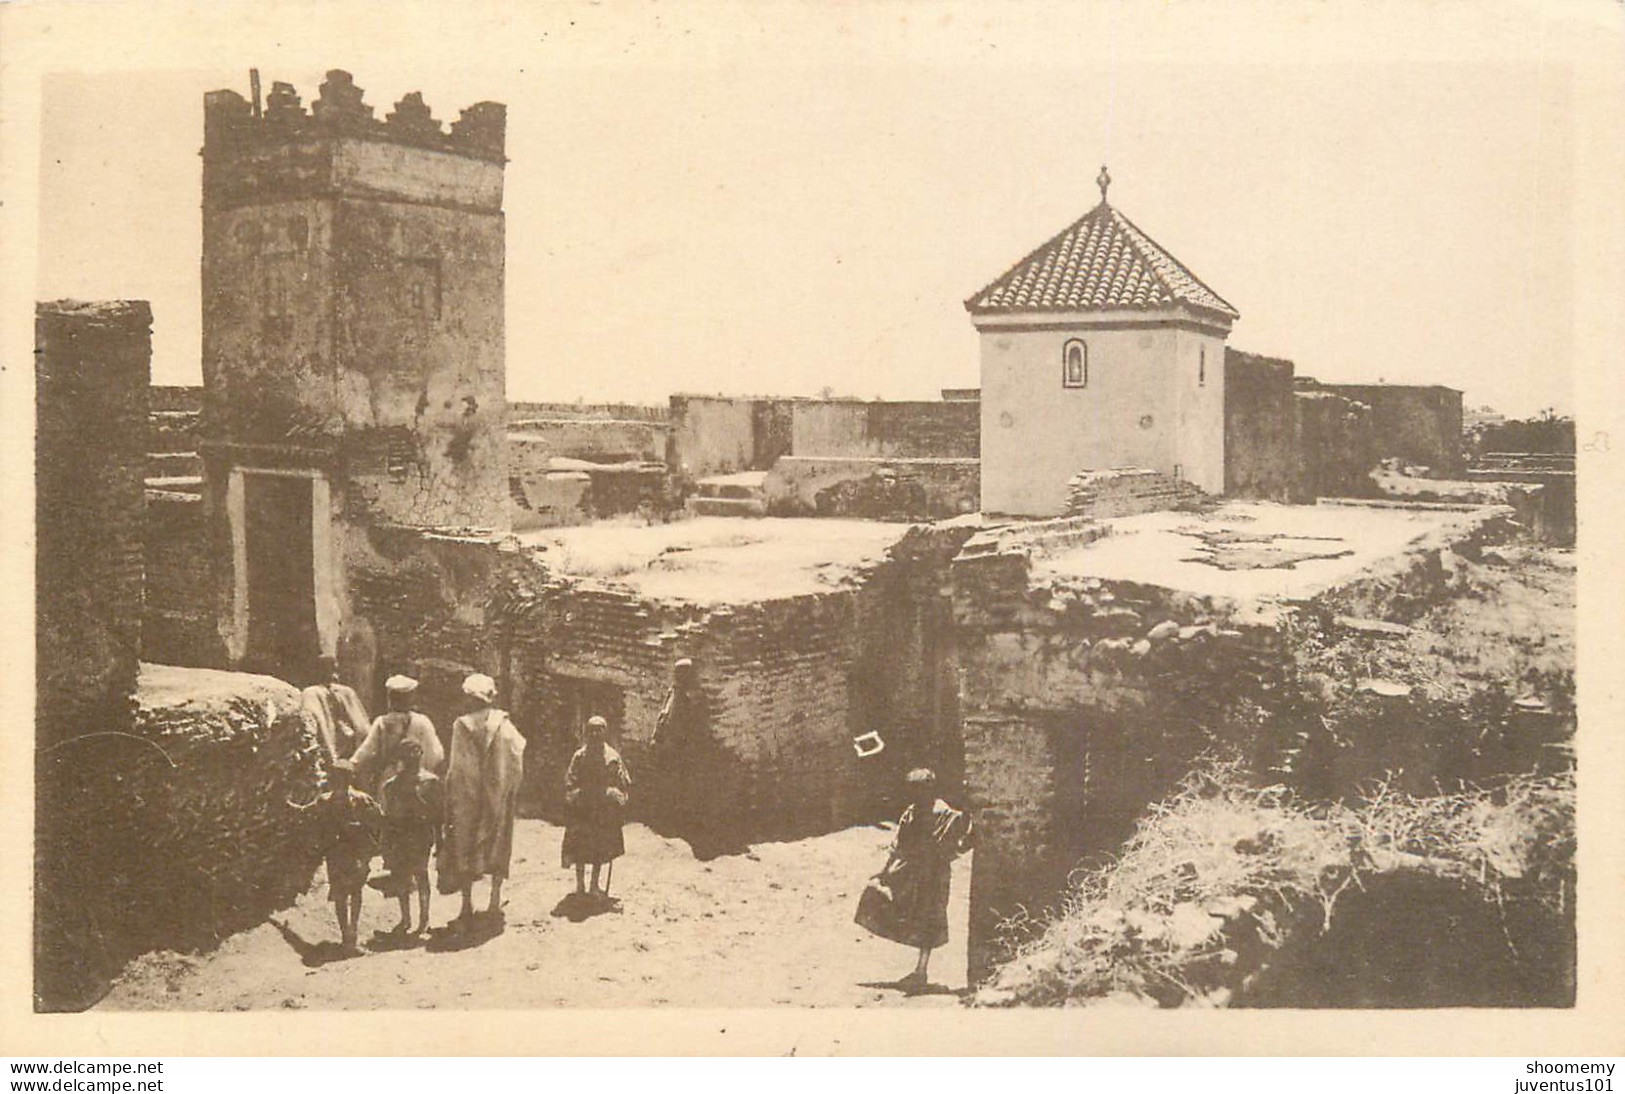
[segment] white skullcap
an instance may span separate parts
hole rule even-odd
[[[462,687],[464,694],[488,703],[495,701],[497,696],[497,686],[495,682],[490,676],[478,672],[467,677],[464,681]]]
[[[388,678],[385,683],[386,691],[394,693],[409,693],[415,691],[418,686],[418,681],[405,675],[397,674]]]

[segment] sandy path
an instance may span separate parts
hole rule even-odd
[[[552,914],[573,881],[558,864],[562,829],[537,821],[521,821],[516,833],[515,864],[505,894],[506,931],[475,948],[435,953],[432,948],[372,951],[348,960],[309,964],[303,954],[337,936],[324,878],[277,920],[231,937],[208,955],[153,954],[138,961],[99,1006],[106,1009],[242,1010],[280,1007],[321,1009],[522,1008],[557,1006],[946,1006],[958,1002],[950,992],[906,997],[885,985],[912,967],[912,951],[866,934],[851,919],[864,879],[879,867],[891,833],[875,828],[858,828],[793,843],[759,845],[749,853],[699,863],[681,841],[665,839],[636,824],[627,827],[628,854],[617,865],[613,891],[622,900],[621,911],[574,922]],[[963,859],[956,867],[951,916],[953,941],[933,959],[933,981],[944,989],[964,988],[969,862]],[[396,922],[397,904],[368,890],[361,923],[362,940]],[[442,925],[457,911],[456,898],[436,896],[430,922]]]

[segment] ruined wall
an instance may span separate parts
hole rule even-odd
[[[691,479],[755,468],[756,459],[756,417],[751,400],[689,395],[672,395],[670,402],[670,434],[667,461],[673,473]]]
[[[792,455],[779,458],[767,473],[763,485],[770,514],[790,516],[820,516],[902,521],[940,520],[974,512],[979,508],[980,462],[975,459],[891,459]]]
[[[783,456],[837,458],[975,459],[980,450],[980,416],[975,402],[899,402],[673,395],[671,400],[669,462],[674,472],[691,479],[743,470],[768,470]]]
[[[36,633],[37,739],[43,745],[71,734],[127,728],[140,651],[144,570],[144,480],[147,445],[147,391],[150,379],[151,310],[145,301],[86,303],[58,301],[36,307]]]
[[[1371,408],[1377,458],[1397,458],[1409,464],[1428,468],[1436,477],[1447,478],[1460,475],[1464,468],[1464,444],[1462,430],[1462,392],[1434,385],[1348,384],[1324,384],[1319,389],[1364,403]]]
[[[215,587],[216,561],[209,552],[208,527],[203,499],[197,495],[148,490],[144,525],[145,583],[141,644],[143,660],[164,664],[224,668],[225,656],[216,627]]]
[[[1201,490],[1186,482],[1145,469],[1125,468],[1115,470],[1081,472],[1070,481],[1066,511],[1068,516],[1105,519],[1142,513],[1196,507],[1207,497]]]
[[[1258,778],[1322,800],[1351,796],[1381,779],[1406,792],[1426,795],[1452,780],[1483,780],[1563,759],[1551,749],[1571,724],[1572,679],[1559,650],[1507,656],[1503,594],[1486,547],[1505,537],[1508,510],[1485,508],[1465,522],[1439,525],[1344,582],[1288,609],[1268,601],[1245,604],[1127,582],[1075,576],[1047,568],[1045,533],[1066,544],[1065,523],[983,532],[967,542],[952,568],[965,738],[966,788],[981,830],[972,891],[972,976],[982,976],[1023,933],[1000,928],[1004,919],[1053,904],[1067,871],[1080,864],[1099,865],[1131,832],[1149,804],[1169,794],[1202,755],[1236,760]],[[1457,598],[1487,607],[1456,611]],[[1487,558],[1474,577],[1472,558]]]
[[[1375,491],[1368,474],[1379,465],[1378,450],[1369,406],[1338,395],[1318,390],[1301,390],[1293,393],[1299,446],[1297,499],[1371,496]]]
[[[521,441],[529,449],[549,455],[605,463],[633,461],[665,461],[668,431],[662,423],[637,420],[617,419],[512,417],[509,424],[510,463],[514,444]]]
[[[129,958],[151,949],[186,950],[211,946],[231,933],[261,923],[267,913],[288,905],[308,887],[318,859],[309,817],[287,803],[311,801],[317,791],[319,751],[315,735],[300,713],[298,691],[284,683],[261,676],[144,665],[140,676],[139,705],[130,736],[84,738],[42,760],[38,783],[35,942],[35,1009],[78,1010],[95,1003]]]
[[[1565,460],[1543,458],[1534,454],[1510,454],[1502,453],[1483,459],[1465,472],[1469,484],[1492,489],[1497,483],[1511,488],[1521,484],[1535,493],[1538,504],[1528,516],[1531,526],[1542,541],[1559,546],[1575,546],[1577,534],[1577,483],[1572,456]]]
[[[586,717],[604,715],[637,783],[632,815],[693,842],[700,853],[733,842],[814,834],[890,814],[903,765],[930,763],[957,778],[957,682],[953,671],[946,566],[970,528],[913,532],[852,588],[775,600],[711,606],[645,599],[612,584],[550,576],[544,558],[495,540],[442,536],[406,530],[373,530],[349,552],[354,621],[365,626],[374,679],[399,670],[419,677],[422,707],[445,736],[461,702],[456,691],[464,673],[491,673],[528,744],[523,809],[530,815],[560,817],[564,771]],[[692,658],[703,724],[691,739],[655,746],[655,727],[680,658]],[[883,735],[887,749],[872,761],[858,758],[852,738],[872,730]]]
[[[510,518],[513,531],[577,525],[626,514],[662,515],[668,511],[667,471],[664,462],[635,461],[606,463],[556,454],[549,440],[510,432],[508,447]]]
[[[1225,475],[1224,491],[1227,496],[1304,503],[1315,500],[1303,492],[1307,485],[1298,474],[1300,464],[1296,406],[1293,393],[1293,362],[1227,349],[1224,383]]]
[[[1038,913],[1055,899],[1067,872],[1081,861],[1108,852],[1130,833],[1141,811],[1184,777],[1198,753],[1228,744],[1248,750],[1264,768],[1281,744],[1264,731],[1257,716],[1260,699],[1279,686],[1283,670],[1277,635],[1270,627],[1234,621],[1227,603],[1131,583],[1043,577],[1033,569],[1033,544],[991,535],[971,540],[952,568],[965,740],[965,784],[980,830],[972,893],[971,973],[978,980],[1001,958],[1008,937],[999,925],[1011,916]]]
[[[979,456],[980,417],[978,408],[969,402],[902,402],[839,400],[802,400],[791,403],[792,433],[789,452],[795,456],[856,457],[972,458]]]

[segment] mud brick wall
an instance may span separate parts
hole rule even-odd
[[[140,651],[144,570],[144,492],[152,316],[148,303],[137,301],[94,303],[59,301],[36,306],[36,672],[39,740],[43,745],[72,733],[127,728]]]
[[[877,730],[887,742],[887,751],[864,765],[883,768],[888,801],[895,805],[900,779],[918,765],[933,768],[945,793],[956,794],[962,783],[964,758],[960,730],[959,670],[949,565],[975,530],[969,527],[922,526],[913,529],[888,552],[888,562],[873,571],[856,601],[859,647],[853,669],[856,709],[865,720],[854,728]]]
[[[1043,914],[1043,894],[1062,892],[1070,866],[1058,829],[1057,772],[1064,768],[1056,753],[1066,739],[1038,720],[1019,715],[978,714],[965,717],[963,729],[969,804],[973,807],[977,850],[971,878],[970,982],[984,981],[1005,954],[1003,939],[1025,936],[1025,919]]]
[[[1299,472],[1299,442],[1293,390],[1294,364],[1288,360],[1271,358],[1226,348],[1225,356],[1225,495],[1285,502],[1310,502],[1314,498],[1303,496]]]
[[[312,800],[319,785],[318,749],[315,735],[300,713],[296,689],[266,677],[145,664],[133,737],[84,738],[43,757],[39,779],[36,945],[36,1009],[79,1009],[95,1001],[127,959],[153,948],[187,950],[211,945],[229,933],[261,922],[267,913],[288,905],[309,886],[317,860],[309,816],[287,804]]]
[[[1371,408],[1377,458],[1397,458],[1413,465],[1428,467],[1435,477],[1448,478],[1460,475],[1464,468],[1462,392],[1440,386],[1370,384],[1326,384],[1320,389],[1363,403]]]
[[[532,461],[529,444],[510,444],[510,525],[513,531],[520,532],[552,527],[573,526],[589,522],[589,497],[593,480],[586,472],[577,470],[564,471],[552,470],[550,457]]]
[[[348,647],[369,661],[373,680],[399,670],[419,677],[421,706],[445,736],[460,704],[456,690],[464,672],[490,672],[528,745],[523,808],[528,814],[559,818],[565,768],[586,717],[603,715],[636,780],[633,815],[677,836],[723,831],[736,840],[807,835],[894,813],[898,781],[907,767],[926,762],[956,780],[961,765],[947,564],[971,529],[918,529],[899,542],[891,558],[828,593],[725,606],[645,600],[623,586],[551,575],[542,557],[492,541],[429,536],[408,530],[372,530],[347,554],[356,640]],[[686,747],[654,747],[656,720],[673,684],[675,662],[693,659],[703,730]],[[873,761],[858,758],[851,739],[874,729],[888,746]]]
[[[1468,481],[1475,484],[1527,484],[1536,491],[1529,515],[1532,527],[1543,541],[1558,546],[1571,547],[1575,545],[1577,532],[1577,501],[1576,478],[1571,459],[1569,469],[1517,469],[1502,467],[1471,468],[1465,473]]]
[[[165,664],[223,668],[225,654],[216,628],[214,593],[216,577],[210,551],[203,499],[197,496],[149,490],[146,503],[145,524],[145,592],[141,644],[143,660]]]
[[[641,600],[627,593],[566,583],[550,586],[521,623],[516,621],[509,670],[517,721],[527,737],[527,807],[546,816],[560,816],[565,768],[586,717],[604,715],[636,782],[632,813],[663,831],[686,837],[725,830],[741,840],[823,833],[859,819],[872,819],[889,782],[889,768],[857,759],[851,737],[877,725],[864,711],[885,683],[855,672],[862,636],[858,602],[872,597],[864,590],[708,609]],[[676,660],[692,658],[704,724],[698,739],[676,747],[654,747],[656,721],[671,687]]]
[[[500,679],[503,673],[502,648],[508,637],[497,614],[505,573],[531,569],[522,555],[493,537],[444,535],[412,529],[350,525],[343,537],[350,609],[337,653],[342,676],[356,686],[371,713],[384,709],[382,682],[397,671],[420,679],[419,708],[431,717],[444,741],[449,744],[451,722],[462,711],[461,681],[476,670]]]
[[[1094,519],[1103,519],[1192,506],[1206,497],[1200,489],[1190,484],[1155,471],[1134,468],[1081,472],[1070,480],[1066,515]]]
[[[1305,498],[1371,496],[1376,491],[1368,475],[1380,463],[1370,406],[1330,392],[1318,390],[1301,390],[1294,393],[1299,449],[1299,474],[1298,497]]]
[[[1225,602],[1129,583],[1046,576],[1031,545],[1011,541],[998,550],[961,553],[952,568],[965,741],[965,785],[980,831],[972,896],[971,968],[980,979],[1023,933],[999,928],[1009,918],[1039,914],[1057,898],[1068,870],[1121,844],[1144,808],[1176,786],[1197,756],[1208,750],[1235,750],[1266,769],[1289,742],[1275,739],[1260,711],[1282,684],[1286,670],[1278,633],[1269,624],[1238,622]]]
[[[508,440],[509,491],[511,526],[516,531],[576,525],[628,513],[662,514],[670,509],[667,472],[663,462],[623,462],[601,463],[556,452],[548,438],[528,432],[510,432]]]
[[[508,404],[510,424],[532,419],[613,420],[623,422],[639,422],[662,425],[669,421],[670,407],[659,405],[608,403],[561,403],[511,400]]]
[[[975,459],[881,459],[862,457],[830,457],[791,455],[778,458],[764,480],[770,513],[777,515],[818,516],[897,521],[915,521],[945,519],[977,511],[980,504],[980,461]]]
[[[753,400],[674,394],[670,399],[670,430],[666,460],[673,474],[692,480],[711,475],[757,468],[757,416]]]
[[[972,402],[896,402],[673,395],[671,401],[668,462],[674,473],[694,480],[707,475],[753,469],[766,470],[783,456],[915,459],[978,459],[980,448],[979,404]]]
[[[791,454],[800,456],[976,459],[979,455],[980,405],[966,402],[902,402],[839,400],[801,400],[791,403],[792,424]]]
[[[857,758],[851,738],[870,727],[853,686],[852,673],[857,633],[855,594],[838,593],[744,606],[710,620],[719,638],[702,671],[715,739],[735,758],[743,778],[734,791],[740,816],[751,832],[770,837],[788,838],[826,832],[866,818],[865,804],[884,784],[866,777],[875,769]]]
[[[526,461],[556,456],[605,463],[631,461],[663,461],[666,455],[667,431],[664,422],[635,419],[606,419],[575,417],[509,417],[510,473],[516,467],[514,447],[516,440],[524,443]]]

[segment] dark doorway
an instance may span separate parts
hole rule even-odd
[[[527,739],[522,807],[528,814],[554,818],[562,816],[565,772],[571,757],[581,743],[581,732],[588,718],[598,714],[607,720],[610,745],[621,749],[625,712],[625,690],[615,684],[539,671],[527,672],[521,658],[517,657],[511,680],[516,723]],[[637,780],[637,756],[627,757],[634,766],[633,779]]]
[[[316,614],[312,514],[312,483],[309,478],[248,473],[244,478],[244,511],[247,563],[247,665],[251,670],[277,676],[301,687],[317,681],[320,651]]]
[[[604,717],[608,725],[607,740],[613,745],[619,746],[624,718],[624,688],[601,681],[557,676],[560,696],[564,709],[564,723],[560,728],[565,731],[571,750],[579,746],[582,732],[588,719],[594,716]]]

